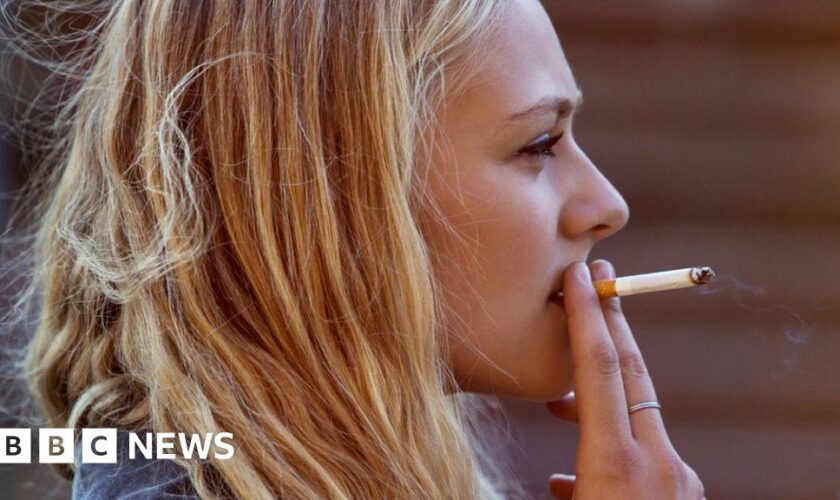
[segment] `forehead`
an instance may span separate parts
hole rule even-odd
[[[501,22],[493,35],[482,49],[473,55],[478,70],[469,89],[458,100],[457,107],[475,117],[486,126],[498,125],[507,117],[526,108],[547,95],[566,97],[574,101],[578,93],[578,88],[551,22],[538,0],[512,0]]]

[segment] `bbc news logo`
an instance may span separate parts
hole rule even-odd
[[[128,459],[154,459],[196,458],[205,459],[210,457],[221,460],[233,458],[234,449],[231,443],[233,435],[227,432],[196,434],[166,432],[148,433],[128,433]],[[117,428],[85,428],[81,430],[81,440],[76,442],[73,428],[39,428],[38,433],[38,463],[74,463],[76,456],[76,446],[81,446],[81,463],[117,464],[118,436]],[[31,463],[32,449],[32,430],[25,428],[0,429],[0,464]]]

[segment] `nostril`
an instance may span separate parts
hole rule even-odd
[[[610,226],[606,224],[599,224],[593,228],[595,231],[602,232],[610,229]]]

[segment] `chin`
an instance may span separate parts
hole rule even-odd
[[[541,372],[538,376],[534,378],[535,372],[529,372],[527,376],[518,377],[519,384],[512,381],[508,376],[504,380],[494,377],[490,380],[473,377],[466,381],[460,381],[458,391],[462,392],[481,393],[519,399],[532,402],[546,402],[560,399],[572,391],[571,379],[565,373],[558,373],[555,369]]]
[[[566,373],[558,372],[556,366],[551,369],[536,373],[532,371],[526,376],[519,377],[520,384],[508,385],[487,391],[498,395],[539,403],[552,401],[560,399],[573,390],[570,376]]]
[[[571,374],[571,360],[567,337],[563,328],[551,327],[550,323],[541,323],[521,329],[527,333],[514,336],[517,340],[508,345],[495,345],[494,351],[482,357],[476,357],[473,352],[465,350],[455,353],[453,369],[460,391],[466,392],[490,394],[536,402],[546,402],[560,399],[572,391]],[[557,319],[552,319],[551,323],[555,323]]]
[[[571,384],[568,384],[564,387],[560,387],[556,384],[549,388],[535,388],[531,390],[510,396],[536,403],[542,403],[561,399],[572,391]]]
[[[527,358],[532,362],[519,365],[526,367],[519,374],[517,378],[520,382],[515,388],[516,393],[510,396],[534,402],[546,402],[560,399],[573,390],[571,356],[565,332],[559,335],[556,330],[549,335],[550,340],[541,349],[535,349]]]
[[[532,371],[526,376],[522,376],[520,379],[522,383],[511,396],[521,399],[533,402],[546,402],[560,399],[573,390],[571,372],[571,365],[564,363],[556,363],[538,373]]]

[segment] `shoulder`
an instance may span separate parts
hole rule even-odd
[[[128,433],[121,430],[118,433],[118,461],[114,464],[80,463],[72,481],[72,500],[103,500],[107,499],[136,500],[148,498],[178,500],[192,500],[200,498],[195,491],[185,470],[172,460],[139,458],[132,460],[128,460],[127,443]]]

